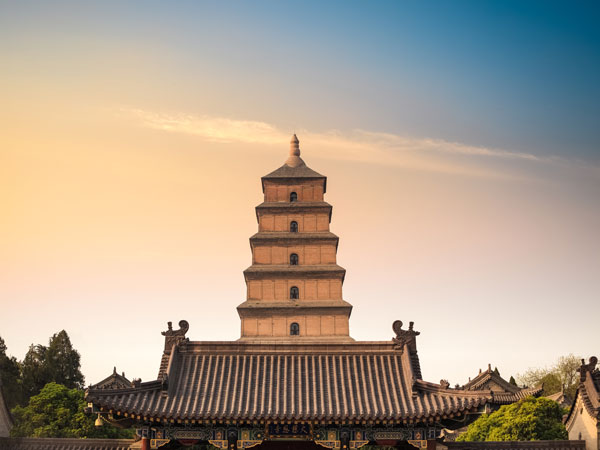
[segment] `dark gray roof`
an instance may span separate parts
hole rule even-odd
[[[423,381],[416,346],[416,332],[411,321],[407,330],[402,329],[402,321],[395,321],[393,328],[397,336],[390,341],[352,342],[300,341],[293,343],[288,340],[242,341],[208,341],[190,342],[183,334],[173,343],[164,353],[166,364],[161,365],[158,379],[121,389],[96,389],[92,387],[86,391],[86,399],[97,407],[116,416],[144,422],[199,423],[238,421],[300,420],[327,423],[345,422],[358,423],[416,424],[437,422],[448,419],[459,420],[466,415],[481,411],[486,404],[497,405],[517,400],[533,391],[521,390],[517,395],[512,392],[493,392],[488,389],[449,388],[449,383],[443,380],[439,384]]]
[[[417,374],[413,366],[416,355],[407,348],[401,352],[389,342],[358,342],[350,344],[261,345],[245,343],[193,342],[179,344],[173,352],[164,376],[168,381],[168,386],[158,381],[143,383],[138,387],[111,391],[88,389],[87,400],[104,409],[119,414],[157,420],[266,420],[271,419],[371,421],[384,420],[412,423],[475,411],[478,407],[493,400],[489,392],[458,391],[429,383],[425,390],[414,384]]]
[[[507,392],[516,393],[522,390],[519,387],[511,384],[505,380],[499,375],[494,372],[489,365],[487,370],[479,373],[478,375],[463,386],[461,387],[464,389],[471,390],[475,390],[486,389],[488,384],[494,383],[503,389]],[[542,390],[540,385],[540,392]]]
[[[130,380],[126,378],[124,373],[122,374],[118,374],[115,367],[112,374],[108,377],[93,386],[94,388],[99,389],[110,389],[130,387],[132,385]]]
[[[536,397],[540,395],[543,389],[543,385],[539,385],[529,388],[523,388],[516,392],[502,392],[492,391],[492,395],[495,403],[502,405],[503,404],[511,404],[520,400],[527,397],[532,396]]]

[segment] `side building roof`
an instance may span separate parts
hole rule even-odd
[[[580,400],[588,414],[593,418],[600,422],[600,372],[596,367],[598,361],[598,357],[592,356],[587,364],[582,359],[582,366],[578,369],[580,376],[579,384],[570,410],[565,419],[565,423],[568,427],[575,417],[577,412],[576,409],[577,402]]]

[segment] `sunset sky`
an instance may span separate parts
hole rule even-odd
[[[529,368],[552,364],[560,355],[600,356],[600,13],[598,2],[507,1],[373,2],[186,1],[172,2],[0,2],[0,333],[11,354],[22,360],[30,343],[46,343],[50,335],[65,328],[81,355],[86,383],[98,382],[116,367],[130,378],[156,379],[167,321],[189,320],[191,340],[234,340],[240,336],[240,322],[235,307],[246,299],[242,271],[252,263],[248,238],[257,231],[254,207],[262,201],[260,178],[283,164],[295,131],[306,164],[328,177],[326,200],[334,206],[331,230],[339,236],[338,264],[347,269],[343,297],[354,305],[349,331],[356,340],[390,340],[392,320],[415,321],[424,379],[462,384],[491,362],[507,378]]]

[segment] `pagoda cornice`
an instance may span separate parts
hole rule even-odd
[[[337,264],[319,265],[269,265],[255,264],[245,269],[244,274],[246,281],[253,279],[263,279],[265,275],[278,278],[325,278],[329,279],[334,278],[339,278],[343,281],[345,276],[346,270]]]
[[[321,244],[330,242],[335,244],[337,249],[339,241],[339,237],[333,233],[329,232],[300,233],[284,232],[259,232],[250,237],[250,242],[251,246],[258,244],[279,244],[304,245],[312,243],[317,243]]]
[[[326,202],[264,202],[255,207],[257,219],[257,221],[261,213],[284,213],[288,214],[301,213],[313,213],[326,212],[331,222],[332,210],[332,205]]]
[[[274,311],[281,313],[319,315],[326,313],[332,314],[337,313],[344,313],[350,315],[353,306],[344,300],[334,299],[331,300],[285,300],[275,301],[253,300],[248,300],[236,307],[240,316],[251,316],[249,315],[263,316],[265,312],[270,313]]]

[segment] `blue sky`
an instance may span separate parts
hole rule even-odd
[[[278,2],[102,2],[4,3],[0,37],[17,48],[40,37],[36,45],[56,53],[58,63],[69,49],[71,55],[91,51],[80,60],[84,65],[89,57],[110,60],[112,51],[129,51],[134,59],[143,53],[150,70],[162,77],[144,88],[154,88],[164,107],[193,110],[204,102],[215,113],[250,116],[288,127],[351,129],[356,128],[439,138],[475,145],[544,154],[555,154],[598,161],[600,79],[600,7],[594,2],[509,1],[495,2]],[[199,92],[189,92],[196,79],[198,90],[229,92],[222,105],[214,97],[209,101]],[[120,74],[117,66],[113,68],[107,82]]]

